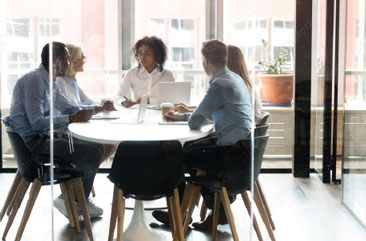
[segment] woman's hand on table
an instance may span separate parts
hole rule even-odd
[[[164,119],[164,120],[169,121],[186,121],[186,116],[183,114],[175,113],[174,111],[170,111],[166,113],[165,112]]]
[[[123,104],[121,105],[127,108],[128,108],[134,105],[139,103],[139,99],[138,101],[127,100],[125,100],[120,104]]]

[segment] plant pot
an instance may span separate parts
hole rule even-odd
[[[264,101],[270,104],[291,104],[293,99],[293,73],[284,73],[279,75],[271,74],[260,74],[259,77],[261,81],[263,95]]]

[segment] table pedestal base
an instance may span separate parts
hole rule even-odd
[[[137,241],[141,240],[156,241],[163,241],[168,240],[166,236],[162,234],[160,234],[151,229],[151,228],[147,222],[144,211],[143,202],[144,201],[136,200],[135,203],[134,212],[130,223],[123,235],[123,240],[126,241]]]

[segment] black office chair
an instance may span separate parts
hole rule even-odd
[[[32,183],[28,201],[15,239],[17,241],[21,240],[22,235],[42,185],[49,185],[51,181],[49,175],[49,170],[50,166],[46,164],[41,164],[48,160],[46,156],[41,161],[33,156],[20,135],[7,126],[5,127],[11,144],[18,167],[18,172],[21,178],[19,184],[17,185],[15,193],[13,193],[7,208],[10,215],[2,238],[5,239],[30,184]],[[72,227],[76,227],[78,232],[81,232],[75,198],[78,202],[84,218],[84,221],[90,240],[93,240],[89,216],[87,212],[86,201],[84,194],[81,178],[83,174],[76,170],[56,168],[54,170],[54,184],[60,184],[62,194],[64,198],[70,225]],[[6,120],[2,121],[7,124]]]
[[[265,111],[262,111],[261,114],[261,119],[260,123],[259,123],[255,126],[262,126],[267,123],[267,121],[270,115],[270,113]]]
[[[264,221],[267,230],[272,229],[270,230],[275,230],[275,226],[269,206],[264,193],[259,179],[257,179],[254,186],[254,190],[255,196],[254,194],[256,204]],[[269,124],[264,124],[261,126],[256,126],[255,131],[255,137],[262,136],[266,135],[266,133],[269,127]]]
[[[257,126],[255,127],[254,131],[254,135],[255,137],[262,136],[266,135],[266,133],[269,127],[269,124],[263,124],[265,125]]]
[[[114,157],[113,163],[108,177],[114,185],[114,190],[109,235],[108,241],[112,241],[118,216],[117,240],[122,240],[123,228],[124,208],[125,198],[131,197],[138,200],[154,200],[163,197],[167,198],[168,208],[173,238],[182,241],[184,240],[182,228],[182,223],[181,214],[178,191],[177,187],[182,181],[184,177],[183,170],[183,155],[181,143],[177,141],[148,141],[136,142],[129,141],[125,142],[121,142]]]
[[[215,203],[213,212],[214,212],[212,236],[212,240],[216,240],[217,227],[219,215],[220,199],[224,207],[227,219],[229,223],[234,241],[239,240],[234,223],[227,191],[228,190],[233,194],[241,194],[243,200],[250,214],[251,205],[246,191],[250,190],[251,186],[251,169],[252,171],[251,162],[251,138],[241,140],[235,144],[228,153],[218,170],[222,170],[219,175],[213,178],[211,175],[210,177],[203,175],[189,178],[188,181],[197,186],[205,186],[215,191]],[[255,137],[254,156],[254,181],[256,181],[260,172],[263,156],[269,135],[266,136]],[[254,227],[257,233],[259,240],[263,240],[255,216],[254,218]],[[189,220],[191,213],[189,210],[188,215],[184,220]],[[191,195],[196,197],[198,189],[197,189],[196,194]]]

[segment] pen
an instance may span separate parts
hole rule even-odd
[[[125,99],[126,100],[130,102],[132,101],[125,96],[123,96]]]

